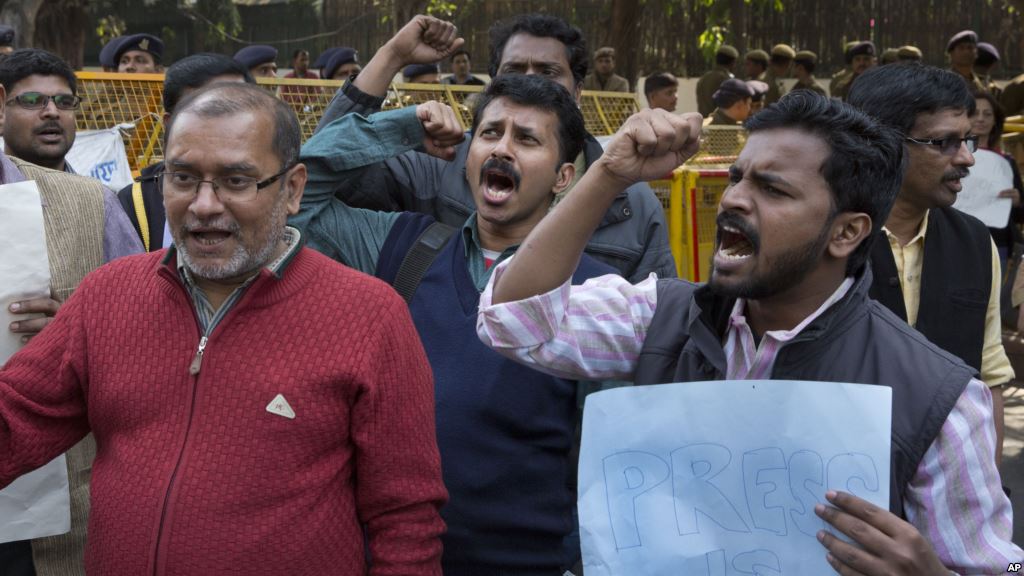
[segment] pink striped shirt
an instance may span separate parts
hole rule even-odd
[[[655,274],[635,285],[616,275],[597,277],[575,287],[568,282],[548,293],[515,302],[492,305],[492,290],[507,266],[507,260],[498,266],[481,297],[477,328],[481,340],[501,354],[550,374],[573,379],[632,379],[643,342],[657,306],[657,279]],[[1012,542],[1012,506],[1001,488],[1001,481],[994,461],[995,443],[991,393],[981,381],[972,378],[948,416],[935,441],[926,452],[906,491],[904,504],[907,519],[931,543],[944,565],[962,575],[1004,573],[1008,564],[1024,560],[1024,551]],[[854,282],[849,277],[818,310],[790,331],[767,331],[757,346],[743,314],[746,303],[739,299],[732,312],[724,346],[728,379],[769,379],[778,351],[811,322],[846,294]]]

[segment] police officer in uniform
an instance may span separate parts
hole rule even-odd
[[[769,64],[769,57],[768,53],[760,49],[755,49],[748,52],[745,56],[745,64],[746,80],[759,80],[763,81],[767,69]]]
[[[953,35],[947,45],[947,51],[950,61],[950,70],[960,75],[973,89],[981,91],[985,90],[985,86],[973,69],[977,54],[978,35],[972,30],[963,30]]]
[[[817,58],[816,54],[811,51],[806,50],[795,53],[794,64],[793,71],[797,81],[792,90],[804,89],[812,91],[823,96],[827,96],[825,89],[816,80],[813,73],[816,66]]]
[[[977,45],[977,55],[974,66],[974,71],[987,91],[998,97],[1001,91],[992,78],[991,71],[1000,62],[1000,55],[997,48],[991,44],[986,42],[979,42]]]
[[[785,44],[778,44],[772,48],[770,56],[770,65],[768,70],[765,75],[764,80],[769,85],[769,90],[765,97],[765,105],[777,102],[787,91],[781,80],[790,76],[793,60],[796,54],[793,48]]]
[[[712,96],[725,80],[734,78],[733,70],[740,54],[733,46],[723,45],[717,50],[715,57],[715,65],[713,69],[705,73],[699,80],[696,87],[696,93],[698,109],[702,116],[707,116],[712,113],[715,107]]]
[[[837,83],[835,87],[830,91],[833,98],[845,99],[851,85],[861,74],[875,65],[876,50],[874,44],[869,41],[864,41],[856,44],[849,50],[850,58],[851,74],[845,81]]]
[[[829,92],[834,95],[837,86],[841,83],[847,82],[852,75],[852,57],[851,50],[860,43],[859,39],[845,43],[844,48],[844,60],[845,66],[833,75],[830,80],[829,87]]]
[[[276,61],[278,54],[278,50],[272,46],[266,45],[249,45],[236,52],[233,59],[246,67],[254,78],[264,77],[269,78],[276,78],[278,69]]]

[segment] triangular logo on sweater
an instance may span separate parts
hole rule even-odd
[[[295,413],[287,401],[282,394],[278,394],[266,407],[267,412],[291,419],[295,419]]]

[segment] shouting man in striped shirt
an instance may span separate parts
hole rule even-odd
[[[616,194],[632,182],[659,177],[680,164],[695,149],[701,120],[695,115],[674,116],[654,109],[631,118],[609,145],[595,170],[589,170],[572,195],[534,229],[515,256],[497,267],[481,299],[477,331],[485,343],[508,357],[564,377],[633,380],[638,384],[729,379],[764,378],[848,382],[889,386],[893,392],[889,510],[882,510],[850,494],[830,492],[815,513],[860,545],[854,546],[824,531],[817,534],[829,561],[839,574],[994,574],[1024,555],[1011,541],[1012,513],[996,468],[991,394],[971,367],[932,344],[868,295],[873,276],[867,262],[871,241],[885,221],[901,183],[905,158],[902,136],[847,105],[799,90],[747,121],[750,138],[730,172],[730,183],[721,200],[712,275],[707,286],[651,277],[637,284],[607,275],[574,287],[567,283],[589,235]]]

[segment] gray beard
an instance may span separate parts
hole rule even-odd
[[[175,243],[185,265],[192,274],[201,278],[212,280],[222,280],[239,277],[248,272],[257,270],[268,263],[278,245],[284,237],[284,226],[271,230],[266,243],[255,252],[251,253],[239,242],[234,252],[226,263],[220,266],[196,263],[189,254],[182,239],[186,233],[183,229],[179,232],[180,237],[174,237]],[[273,207],[270,217],[272,222],[280,221],[284,218],[286,194],[282,193],[280,197]]]

